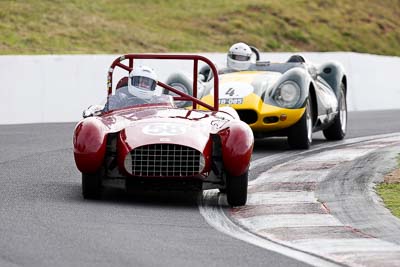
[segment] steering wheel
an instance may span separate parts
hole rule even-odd
[[[208,82],[213,78],[213,74],[210,67],[208,66],[210,65],[205,65],[203,66],[202,66],[199,72],[199,74],[200,74],[204,76],[204,78],[200,80],[203,82]]]

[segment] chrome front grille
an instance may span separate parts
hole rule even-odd
[[[190,147],[173,144],[152,144],[133,149],[125,160],[125,167],[128,172],[131,171],[131,174],[137,176],[160,177],[179,177],[186,176],[184,177],[193,176],[199,174],[204,167],[204,159],[200,152]]]

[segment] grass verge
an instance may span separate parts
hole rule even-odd
[[[317,0],[313,1],[303,0],[284,1],[276,0],[238,0],[234,1],[222,0],[205,1],[187,0],[153,0],[149,1],[107,0],[90,1],[80,0],[28,0],[24,1],[4,0],[0,2],[0,54],[79,54],[149,52],[225,52],[234,42],[243,41],[255,46],[264,51],[349,51],[400,56],[400,5],[398,0],[379,0],[363,1],[341,0]]]
[[[383,200],[386,206],[392,213],[394,215],[400,218],[400,155],[399,153],[398,160],[399,169],[396,170],[385,176],[385,181],[377,186],[377,191]]]

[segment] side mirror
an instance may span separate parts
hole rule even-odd
[[[104,108],[102,105],[92,105],[83,111],[82,116],[84,118],[90,117],[93,116],[97,116],[101,115],[102,112]]]

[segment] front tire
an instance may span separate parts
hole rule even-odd
[[[226,180],[226,189],[227,201],[230,206],[242,206],[246,204],[247,198],[248,176],[248,171],[245,172],[245,173],[239,176],[233,176],[227,175]]]
[[[100,199],[102,194],[103,188],[101,182],[101,175],[98,173],[94,174],[82,173],[82,194],[84,199]]]
[[[293,149],[309,149],[312,143],[312,130],[313,126],[312,117],[312,108],[311,101],[308,97],[307,101],[304,114],[303,115],[298,122],[289,129],[288,140],[289,146]]]
[[[347,128],[347,104],[345,92],[345,87],[343,83],[341,85],[341,89],[338,102],[338,113],[335,118],[333,124],[330,125],[327,129],[323,130],[324,137],[328,140],[341,140],[345,137]]]

